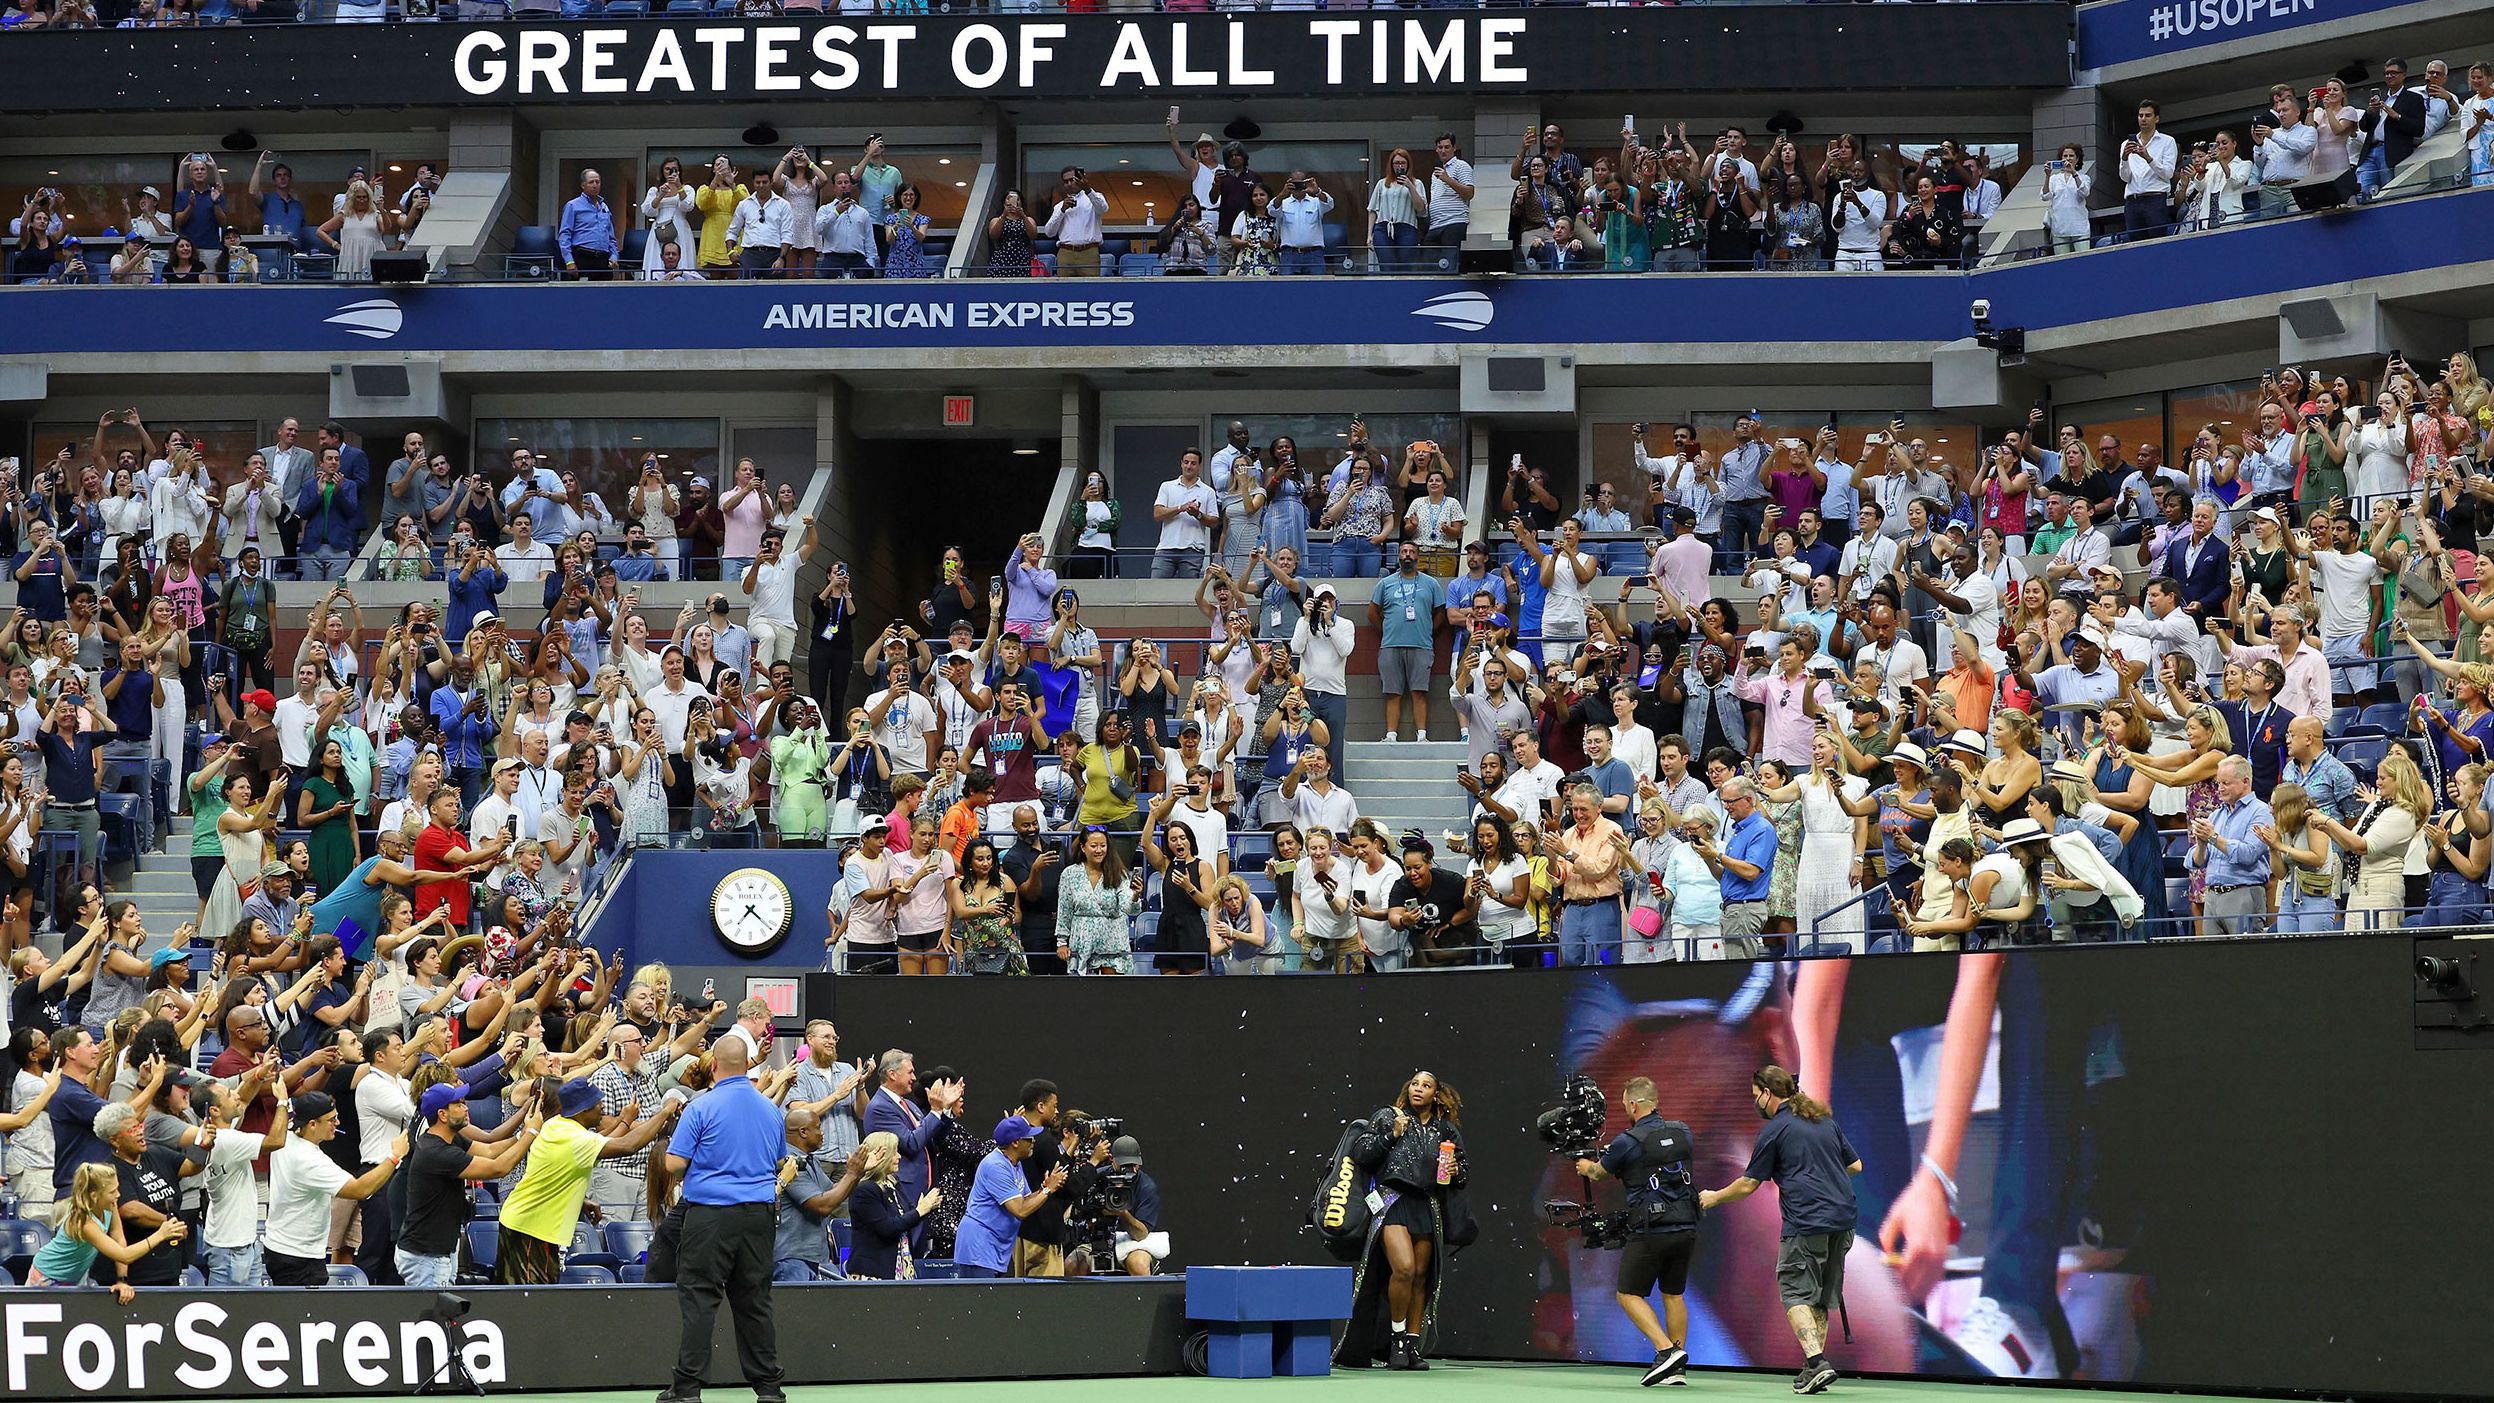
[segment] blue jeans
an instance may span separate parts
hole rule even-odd
[[[2145,195],[2127,197],[2124,201],[2124,231],[2127,239],[2133,241],[2145,238],[2160,237],[2172,232],[2173,214],[2170,200],[2165,194],[2152,193]]]
[[[775,1284],[803,1284],[840,1279],[838,1272],[825,1270],[815,1264],[796,1258],[775,1259],[771,1280]]]
[[[1382,561],[1382,548],[1375,542],[1363,536],[1347,535],[1334,542],[1331,551],[1330,573],[1335,578],[1372,580],[1380,576]]]
[[[720,564],[720,582],[731,584],[741,582],[745,573],[752,563],[753,557],[722,557]]]
[[[203,1248],[205,1284],[211,1287],[257,1287],[265,1284],[259,1245],[255,1243],[244,1247],[225,1247],[207,1246]],[[411,1276],[408,1283],[415,1284]]]
[[[1618,963],[1621,945],[1621,911],[1616,901],[1599,900],[1585,905],[1570,903],[1562,909],[1558,933],[1561,963],[1566,966],[1586,966]]]
[[[1419,231],[1416,225],[1379,223],[1372,224],[1371,247],[1375,255],[1378,271],[1386,273],[1401,273],[1413,270],[1415,261],[1410,254],[1418,247]]]
[[[1310,690],[1304,692],[1311,715],[1325,723],[1330,737],[1325,748],[1331,762],[1335,783],[1340,784],[1344,766],[1344,747],[1346,743],[1347,701],[1345,694]]]
[[[2281,884],[2278,910],[2275,915],[2273,929],[2277,935],[2322,934],[2336,930],[2340,924],[2336,903],[2332,898],[2305,894],[2292,879]],[[2436,874],[2436,881],[2443,875],[2457,874]]]
[[[457,1254],[434,1256],[415,1254],[402,1247],[394,1250],[394,1263],[405,1287],[416,1289],[440,1290],[455,1285],[457,1274]],[[212,1276],[209,1284],[217,1284]]]
[[[1718,562],[1728,558],[1745,563],[1764,551],[1765,542],[1762,536],[1765,509],[1769,500],[1761,497],[1739,501],[1728,501],[1722,504],[1722,524],[1716,552]]]
[[[1153,554],[1150,577],[1154,579],[1185,579],[1196,578],[1202,574],[1205,561],[1205,550],[1201,548],[1182,549],[1158,549]]]
[[[1311,248],[1283,248],[1279,250],[1279,266],[1281,274],[1288,276],[1318,275],[1325,271],[1326,251],[1321,247]]]
[[[2390,178],[2391,172],[2385,146],[2376,144],[2368,147],[2365,157],[2355,170],[2360,195],[2366,199],[2373,198]]]
[[[959,1278],[970,1279],[980,1279],[1003,1278],[1008,1274],[1001,1270],[980,1265],[965,1263],[956,1263],[956,1273]]]
[[[2455,871],[2445,869],[2432,872],[2426,907],[2405,924],[2409,926],[2435,928],[2462,925],[2481,925],[2491,919],[2487,887],[2481,883],[2470,882]],[[2338,924],[2333,913],[2326,923],[2313,929],[2334,930]]]

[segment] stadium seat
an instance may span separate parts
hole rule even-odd
[[[608,1285],[617,1284],[618,1278],[614,1272],[603,1266],[582,1264],[575,1262],[564,1267],[559,1277],[560,1284],[587,1284]],[[680,4],[689,0],[679,0]]]
[[[189,1287],[203,1287],[207,1284],[204,1271],[196,1266],[186,1266],[182,1273],[182,1284]]]
[[[1128,252],[1118,260],[1119,275],[1128,277],[1161,275],[1162,269],[1161,255],[1151,252]]]
[[[98,795],[97,806],[103,832],[102,853],[107,862],[134,859],[139,819],[139,796],[128,793],[103,793]]]
[[[18,1278],[4,1267],[0,1267],[0,1286],[15,1286]]]
[[[328,1285],[335,1287],[345,1286],[358,1287],[370,1285],[367,1278],[361,1269],[351,1264],[332,1263],[328,1267]]]
[[[625,269],[639,269],[644,261],[651,232],[645,227],[635,227],[625,234],[616,266]]]
[[[1138,952],[1146,952],[1157,948],[1157,932],[1161,917],[1158,911],[1145,911],[1137,914],[1134,918],[1130,936],[1131,947]]]
[[[848,1257],[853,1235],[853,1225],[851,1220],[846,1218],[836,1218],[831,1220],[830,1231],[831,1240],[836,1259],[845,1264]]]
[[[2407,730],[2410,716],[2409,708],[2397,703],[2377,703],[2364,706],[2358,718],[2359,723],[2378,727],[2386,734],[2397,736]]]
[[[648,0],[608,0],[604,11],[605,17],[645,17],[650,13]]]
[[[609,1221],[604,1228],[604,1240],[607,1252],[621,1264],[644,1262],[654,1233],[654,1226],[647,1222]]]
[[[623,1284],[644,1284],[646,1279],[646,1267],[640,1262],[628,1262],[617,1269],[617,1280]]]
[[[1040,269],[1039,276],[1054,276],[1057,268],[1057,261],[1055,253],[1035,254],[1035,260]]]
[[[1101,253],[1104,263],[1115,258],[1120,258],[1131,249],[1131,239],[1124,237],[1104,237],[1101,242]]]
[[[512,250],[504,259],[505,277],[552,278],[561,260],[557,232],[553,226],[521,226],[515,235]],[[626,0],[618,0],[609,7],[609,14],[615,13]]]
[[[2369,782],[2370,775],[2377,769],[2393,742],[2388,736],[2356,736],[2338,744],[2335,749],[2338,758],[2356,773],[2357,779]]]
[[[488,1272],[494,1269],[498,1254],[499,1220],[481,1219],[472,1221],[466,1226],[471,1258],[477,1267]]]
[[[1054,237],[1034,236],[1028,242],[1034,255],[1052,256],[1057,248],[1057,241]]]

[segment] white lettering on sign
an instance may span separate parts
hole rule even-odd
[[[62,1330],[63,1310],[58,1303],[12,1300],[1,1307],[8,1391],[21,1394],[33,1388],[32,1365],[48,1356],[58,1360],[61,1376],[78,1391],[147,1391],[169,1348],[174,1382],[187,1391],[213,1392],[227,1389],[238,1369],[256,1390],[298,1392],[335,1386],[335,1371],[359,1388],[413,1388],[441,1373],[453,1343],[439,1322],[404,1321],[395,1339],[383,1324],[361,1320],[342,1327],[331,1320],[303,1320],[292,1327],[268,1320],[255,1321],[237,1337],[227,1328],[229,1312],[209,1300],[186,1303],[172,1318],[170,1346],[165,1324],[131,1319],[114,1328],[88,1321]],[[460,1321],[457,1348],[468,1371],[480,1384],[508,1383],[507,1351],[500,1327],[487,1320]]]
[[[911,96],[987,91],[1156,93],[1174,89],[1270,90],[1290,86],[1383,88],[1521,86],[1531,78],[1517,54],[1531,20],[1526,16],[1356,18],[1313,14],[1303,17],[1182,17],[1114,21],[1070,48],[1071,26],[1055,21],[975,22],[946,27],[922,45],[919,24],[845,22],[596,28],[578,32],[549,28],[483,29],[461,36],[453,51],[454,76],[462,93],[479,98],[580,96],[733,98],[806,91]],[[2158,14],[2260,12],[2315,7],[2319,0],[2176,0]]]
[[[2147,17],[2150,41],[2159,45],[2196,35],[2205,36],[2224,30],[2258,27],[2320,10],[2319,0],[2180,0],[2176,3],[2151,7]],[[2211,42],[2203,36],[2198,43]]]

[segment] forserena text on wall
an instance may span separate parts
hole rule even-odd
[[[118,1330],[90,1320],[63,1329],[64,1307],[20,1294],[0,1306],[0,1343],[5,1343],[7,1391],[16,1396],[30,1389],[30,1366],[47,1354],[57,1357],[60,1374],[81,1392],[199,1391],[223,1393],[391,1388],[406,1391],[442,1372],[451,1342],[442,1324],[432,1321],[304,1320],[290,1329],[263,1319],[237,1331],[228,1328],[229,1312],[209,1299],[189,1302],[172,1315],[170,1340],[165,1323],[135,1319],[118,1321]],[[462,1321],[457,1347],[468,1374],[481,1385],[505,1383],[508,1375],[504,1335],[490,1320]]]

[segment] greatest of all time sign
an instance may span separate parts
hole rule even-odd
[[[1513,14],[1347,17],[1311,14],[1290,29],[1219,17],[1116,21],[1075,27],[1062,21],[974,22],[941,29],[906,21],[697,27],[481,28],[462,36],[455,52],[456,82],[472,98],[634,94],[645,98],[1013,91],[1051,91],[1127,95],[1219,89],[1235,94],[1276,89],[1285,64],[1316,58],[1312,79],[1328,89],[1363,84],[1409,88],[1522,87],[1532,76],[1518,48],[1529,18]]]
[[[1663,120],[1676,93],[1706,91],[1756,94],[1759,57],[1772,54],[1778,90],[1803,93],[1959,84],[1994,89],[2061,88],[2069,81],[2070,6],[2045,0],[1995,0],[1976,6],[1749,4],[1744,5],[1106,14],[836,15],[747,20],[722,17],[211,27],[206,29],[43,31],[11,38],[11,112],[252,110],[277,101],[306,108],[418,110],[440,107],[723,103],[756,106],[787,119],[807,103],[988,99],[1076,104],[1194,98],[1203,103],[1353,97],[1411,99],[1547,93],[1625,95],[1618,107]],[[1928,67],[1932,52],[1983,53],[1983,64]],[[1287,113],[1260,105],[1265,120]]]

